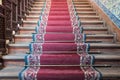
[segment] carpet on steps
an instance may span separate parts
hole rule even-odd
[[[57,54],[59,53],[54,54],[50,53],[52,54],[43,53],[45,54],[32,54],[28,55],[25,57],[26,65],[31,65],[31,67],[27,67],[25,71],[24,71],[21,73],[25,75],[21,75],[21,80],[23,77],[23,80],[37,80],[35,79],[40,80],[57,80],[55,79],[62,80],[86,80],[84,79],[89,80],[98,80],[99,74],[99,72],[98,72],[93,68],[89,66],[86,67],[82,66],[81,67],[78,65],[90,65],[92,64],[94,59],[93,56],[87,55],[85,54],[87,53],[81,54],[79,54],[79,55],[75,53],[71,54],[61,53]],[[47,65],[45,66],[39,66],[41,65]],[[34,65],[39,65],[37,66],[32,66]],[[54,65],[55,66],[50,66],[50,65]],[[66,65],[68,66],[63,66]]]
[[[42,20],[36,28],[36,34],[33,34],[33,41],[35,42],[31,42],[29,46],[30,52],[32,54],[25,56],[25,68],[20,72],[19,77],[20,80],[99,80],[101,76],[100,77],[100,73],[91,66],[89,65],[92,65],[94,60],[94,57],[89,55],[87,52],[89,49],[89,44],[81,42],[84,41],[84,36],[85,35],[81,34],[80,28],[73,28],[71,23],[70,16],[68,8],[67,0],[51,0],[51,5],[49,15],[48,17],[47,23],[44,24],[44,20]],[[45,42],[47,41],[59,41],[57,42]],[[50,51],[55,51],[55,53],[53,53]],[[73,51],[76,53],[69,53]],[[38,42],[42,40],[44,41],[42,42]],[[78,40],[78,42],[75,42],[75,40]],[[47,52],[51,52],[52,53],[45,53]],[[62,16],[60,19],[58,18],[61,16]],[[43,19],[45,18],[41,18],[39,19]],[[64,51],[66,52],[68,53],[64,53]],[[73,42],[68,42],[71,41]],[[66,20],[65,18],[66,16]]]
[[[36,53],[34,54],[39,53],[51,51],[60,51],[58,52],[62,51],[60,52],[66,51],[64,52],[68,51],[72,51],[83,52],[87,52],[89,49],[89,44],[85,43],[79,43],[81,44],[75,43],[42,43],[36,42],[32,42],[29,46],[30,52],[32,53]]]
[[[51,33],[41,34],[37,34],[36,33],[32,34],[33,43],[34,42],[64,42],[62,43],[66,42],[67,43],[74,42],[78,43],[79,42],[85,42],[86,38],[86,35],[85,34],[81,34],[80,32],[80,34],[66,33]],[[53,38],[53,36],[54,36],[54,37]]]

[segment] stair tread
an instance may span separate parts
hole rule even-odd
[[[100,17],[96,15],[92,16],[94,15],[79,15],[80,18],[84,17],[83,18],[85,17],[90,18],[98,18]]]
[[[95,21],[91,20],[87,21],[88,20],[83,20],[80,22],[89,23],[103,23],[105,21],[98,20],[100,21],[93,20]]]
[[[114,35],[110,34],[101,34],[91,35],[87,34],[89,35],[86,34],[87,37],[107,37],[105,38],[110,37],[114,37]],[[32,34],[22,34],[18,35],[20,34],[17,35],[16,33],[15,37],[31,37],[32,39]],[[55,33],[54,32],[54,34],[55,34]],[[62,34],[62,33],[61,32],[61,34]]]
[[[86,30],[91,29],[89,30],[94,29],[99,29],[97,30],[103,29],[107,29],[107,27],[84,27],[82,28]],[[34,27],[20,27],[20,29],[30,29],[34,30],[36,28]]]
[[[87,1],[78,1],[80,2],[75,1],[74,4],[79,3],[90,3]]]
[[[114,47],[112,48],[117,47],[119,47],[120,49],[120,44],[115,43],[117,44],[113,43],[90,43],[90,47]],[[8,44],[8,46],[10,46],[13,47],[11,46],[16,47],[28,47],[29,44],[27,43],[18,43],[14,44]],[[47,44],[47,43],[46,42],[46,44]],[[53,42],[53,44],[54,44],[54,43]],[[68,42],[68,44],[69,44],[69,43]]]
[[[19,66],[15,67],[17,66],[8,66],[6,67],[0,71],[0,78],[14,78],[12,77],[18,78],[18,76],[19,72],[23,70],[23,67]]]
[[[23,23],[37,23],[37,21],[28,21],[24,20]]]
[[[94,59],[98,59],[111,60],[120,60],[120,54],[113,55],[115,54],[113,53],[114,54],[111,53],[109,54],[89,54],[92,55],[96,58]],[[3,59],[6,60],[24,60],[24,57],[29,54],[16,54],[18,53],[14,54],[15,53],[3,56]],[[68,54],[70,54],[69,52]]]
[[[93,10],[93,8],[89,7],[91,8],[81,7],[82,8],[78,7],[80,8],[76,7],[76,10],[79,10],[77,11],[82,10]]]
[[[91,5],[84,5],[86,4],[82,5],[77,5],[79,4],[73,6],[77,7],[86,6],[91,7]]]
[[[35,27],[20,27],[20,29],[26,29],[31,30],[35,30]]]
[[[36,4],[42,4],[46,2],[37,1],[39,2],[34,2],[34,4],[38,3]]]
[[[87,27],[83,27],[83,29],[100,29],[98,30],[103,29],[109,29],[106,27],[96,27],[98,26],[94,27],[89,27],[85,26]]]
[[[13,77],[18,78],[19,71],[20,72],[23,68],[24,67],[16,66],[11,67],[13,66],[8,66],[6,67],[0,71],[0,78],[15,78]],[[115,68],[117,67],[113,68],[108,68],[102,67],[100,68],[96,67],[97,70],[101,72],[103,78],[107,78],[105,77],[109,78],[108,77],[110,78],[113,77],[111,78],[116,77],[120,77],[120,68]]]

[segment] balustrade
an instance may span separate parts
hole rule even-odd
[[[26,15],[29,15],[29,11],[31,10],[32,5],[34,2],[34,0],[0,0],[0,52],[5,53],[6,51],[6,41],[11,42],[13,41],[14,36],[13,32],[15,32],[15,33],[19,31],[19,26],[22,26],[23,20],[24,18],[25,20]]]

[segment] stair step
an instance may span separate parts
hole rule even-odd
[[[26,21],[38,21],[39,20],[39,16],[37,15],[35,16],[28,16],[26,17]]]
[[[16,66],[12,67],[8,66],[9,67],[6,67],[2,70],[0,72],[0,79],[3,80],[11,80],[9,79],[14,80],[18,80],[18,75],[21,70],[23,70],[23,67]],[[111,68],[107,67],[109,68],[105,67],[101,67],[101,68],[96,67],[97,70],[101,72],[103,79],[104,80],[119,80],[120,76],[120,69],[115,67]]]
[[[101,25],[102,27],[104,25],[104,21],[100,21],[99,19],[99,21],[93,20],[86,20],[88,21],[84,20],[81,20],[81,25],[87,25],[91,26],[89,25],[97,26]]]
[[[104,51],[102,52],[107,51],[114,51],[112,50],[120,51],[120,44],[106,43],[90,43],[90,51]],[[23,43],[9,44],[8,47],[8,51],[9,49],[8,53],[18,53],[22,54],[23,52],[23,54],[29,51],[29,43],[25,42],[27,43]],[[46,42],[46,44],[47,44],[47,43]],[[54,43],[53,42],[53,44],[54,44]],[[61,44],[61,43],[60,42],[60,44]],[[48,52],[48,51],[47,50],[47,52]]]
[[[105,35],[105,34],[102,34],[100,35],[100,34],[99,35],[86,35],[86,42],[94,42],[94,43],[97,42],[98,43],[98,42],[101,43],[101,42],[113,42],[114,39],[114,35]],[[32,42],[32,35],[28,35],[26,34],[26,35],[24,34],[24,35],[15,35],[15,41],[16,43],[23,42],[24,43],[24,42]],[[74,42],[74,40],[71,41],[68,41],[68,40],[63,40],[63,41],[61,41],[59,40],[59,41],[58,40],[57,41],[53,41],[53,42]],[[48,40],[46,42],[52,42]],[[67,34],[63,34],[63,35],[67,35]],[[55,34],[55,33],[54,33]],[[58,34],[59,35],[59,34]],[[61,35],[62,35],[62,34]],[[51,35],[52,36],[52,35]]]
[[[83,27],[83,33],[88,34],[106,34],[108,29],[106,28],[108,27],[100,27],[94,26],[96,27]],[[28,34],[35,33],[35,27],[20,27],[20,33],[23,34]]]
[[[62,16],[67,15],[68,15],[70,14],[66,11],[49,11],[51,12],[48,14],[53,15],[55,16],[56,15],[64,15]]]
[[[68,8],[51,8],[50,11],[68,11]]]
[[[71,26],[71,22],[67,20],[68,21],[64,20],[60,21],[53,20],[51,20],[47,22],[47,26],[59,26],[57,25],[62,26]]]
[[[22,25],[25,26],[36,27],[37,25],[37,21],[23,21],[24,24]]]
[[[79,11],[83,12],[81,11],[93,11],[93,8],[76,8],[77,13]]]
[[[17,66],[8,66],[6,67],[0,71],[0,80],[19,80],[18,77],[19,72],[24,69],[22,68],[24,67],[19,66],[15,67]]]
[[[85,15],[79,15],[81,14],[78,15],[81,21],[83,20],[86,21],[84,20],[88,21],[87,20],[93,21],[91,20],[96,21],[94,20],[99,21],[100,19],[100,17],[96,15],[97,16]]]
[[[86,14],[89,15],[87,14],[91,15],[89,14],[96,15],[96,12],[94,11],[77,11],[78,15],[80,14],[84,14],[84,15]]]
[[[41,7],[42,8],[44,4],[40,4],[42,5],[34,5],[32,6],[38,8]]]
[[[42,10],[41,6],[40,8],[31,8],[31,11],[41,11]]]
[[[32,16],[33,15],[40,16],[40,12],[41,14],[40,10],[39,12],[32,12],[34,11],[28,13],[30,14],[28,15]]]
[[[86,1],[80,1],[78,2],[74,2],[74,5],[86,5],[84,4],[88,5],[90,3]]]
[[[116,67],[119,63],[120,65],[120,54],[115,53],[117,54],[113,53],[115,54],[108,53],[110,54],[105,53],[103,54],[91,54],[89,55],[93,55],[95,59],[95,61],[94,65],[105,65],[105,64],[109,65],[113,65],[113,67],[116,63]],[[24,57],[29,54],[20,54],[16,53],[18,54],[11,54],[3,56],[2,59],[4,59],[4,65],[7,66],[11,66],[9,65],[14,66],[23,66],[24,64],[25,59],[24,61],[25,58]],[[51,54],[58,54],[58,53],[49,53],[49,57],[53,55]],[[71,54],[72,56],[72,53],[68,53],[70,52],[64,54]],[[64,53],[60,53],[59,54],[63,54]]]
[[[31,10],[37,9],[35,10],[41,10],[43,8],[41,7],[32,7]]]
[[[63,15],[65,16],[62,15],[60,16],[61,15],[57,16],[58,15],[54,16],[49,16],[48,19],[51,20],[68,20],[66,21],[70,20],[70,17],[68,16]]]
[[[20,27],[20,32],[19,30],[20,34],[28,34],[35,33],[35,27]]]
[[[96,19],[101,18],[99,16],[95,15],[94,16],[88,15],[79,15],[80,18],[98,18]]]
[[[41,5],[39,4],[44,4],[46,2],[34,2],[34,5],[38,4]]]
[[[100,59],[109,60],[113,59],[111,60],[120,60],[120,54],[116,53],[117,54],[110,52],[109,53],[105,53],[101,54],[103,53],[99,54],[89,54],[92,55],[96,58],[94,59]],[[14,54],[4,55],[2,58],[5,60],[9,60],[7,61],[12,60],[14,61],[15,60],[21,61],[20,60],[24,61],[24,57],[29,54],[17,54],[19,53],[16,54],[12,53]],[[65,53],[68,54],[73,54],[71,53],[67,52],[69,53]],[[53,54],[59,54],[57,53],[52,53]],[[44,54],[44,53],[43,52],[43,54]],[[77,53],[76,52],[76,54],[77,54]],[[114,56],[114,54],[115,54],[115,55]],[[50,53],[50,54],[51,54],[51,53]]]
[[[88,8],[92,6],[90,5],[73,5],[76,7],[81,7],[84,8],[82,7]]]
[[[83,33],[88,34],[108,34],[108,28],[106,27],[100,27],[97,25],[95,26],[91,26],[93,27],[89,26],[91,27],[87,26],[83,27]]]

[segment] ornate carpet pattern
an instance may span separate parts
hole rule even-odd
[[[72,0],[46,0],[46,2],[43,8],[43,10],[39,18],[39,20],[36,27],[36,33],[32,34],[33,36],[33,42],[31,42],[29,46],[30,52],[30,54],[26,56],[25,57],[25,68],[20,72],[19,76],[20,80],[99,80],[100,78],[100,73],[93,68],[92,66],[94,61],[94,57],[88,54],[89,48],[90,50],[90,45],[87,43],[85,43],[85,38],[86,38],[85,34],[82,33],[82,28],[80,24],[80,21],[78,17],[73,4],[72,5]]]

